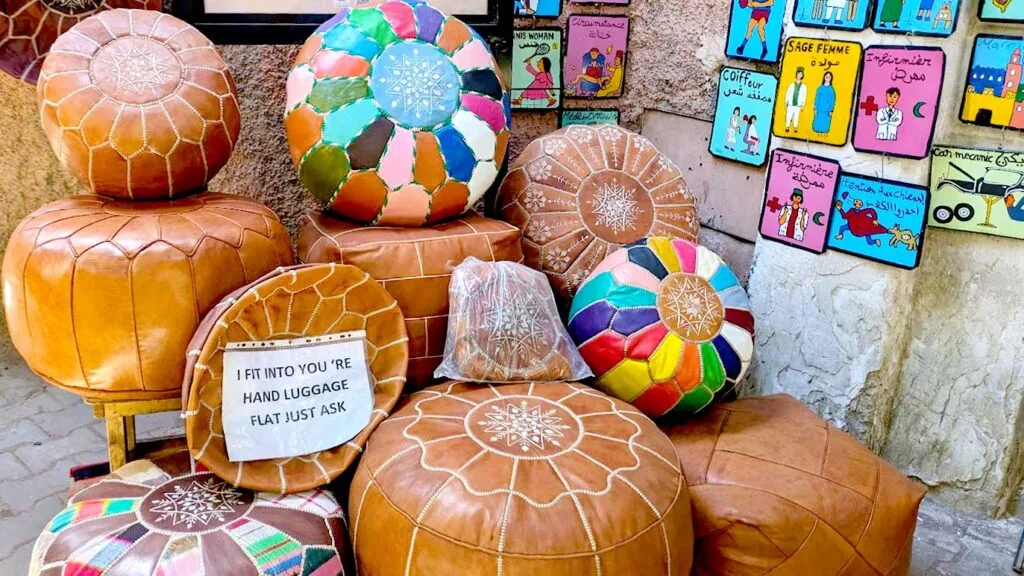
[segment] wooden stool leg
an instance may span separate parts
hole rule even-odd
[[[124,417],[125,423],[125,430],[126,446],[129,457],[132,460],[136,459],[134,454],[136,447],[136,432],[135,425],[136,423],[134,415]]]
[[[110,471],[113,472],[127,464],[126,422],[124,417],[108,415],[105,419],[106,426]]]

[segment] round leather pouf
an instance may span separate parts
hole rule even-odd
[[[0,0],[0,70],[31,84],[36,84],[43,61],[56,38],[83,19],[99,11],[116,8],[134,8],[160,11],[163,3],[158,0]]]
[[[189,365],[183,387],[186,409],[185,429],[189,448],[193,457],[217,475],[245,488],[276,493],[290,493],[322,486],[337,477],[359,456],[368,438],[391,411],[403,389],[409,356],[408,339],[402,314],[395,300],[365,272],[348,265],[318,264],[279,269],[230,295],[206,317],[189,346]],[[374,405],[370,422],[356,437],[337,447],[308,455],[244,462],[231,462],[228,457],[221,414],[224,348],[227,343],[313,337],[358,330],[367,331],[366,356],[374,389]]]
[[[319,27],[303,47],[288,78],[285,123],[293,160],[305,185],[329,211],[355,222],[391,226],[420,226],[453,217],[472,207],[494,182],[502,165],[508,141],[510,122],[508,94],[487,43],[465,24],[419,0],[392,0],[345,10]]]
[[[336,576],[352,569],[343,511],[328,492],[318,490],[292,495],[257,493],[233,487],[209,472],[197,472],[175,477],[150,461],[135,461],[72,497],[67,508],[52,519],[34,545],[29,576],[128,574],[161,576],[188,575],[278,576],[283,575]]]
[[[689,576],[693,543],[689,493],[668,439],[646,418],[628,405],[583,385],[556,383],[519,384],[487,387],[450,383],[413,394],[373,436],[355,474],[349,496],[350,527],[359,573],[367,576],[461,574],[504,574],[520,576],[620,575]]]
[[[87,398],[101,400],[138,400],[180,397],[187,345],[202,318],[226,294],[293,260],[289,235],[274,213],[260,202],[233,195],[206,193],[171,201],[129,202],[91,195],[79,195],[48,204],[26,217],[14,230],[3,258],[4,309],[13,344],[31,369],[47,381]]]
[[[908,576],[918,512],[925,490],[845,433],[830,426],[802,403],[788,395],[751,398],[714,406],[706,415],[664,428],[674,444],[688,482],[693,508],[696,545],[693,576],[805,576],[850,576],[855,575]]]
[[[498,203],[501,218],[523,229],[523,247],[527,264],[546,273],[562,302],[567,305],[590,271],[610,252],[623,245],[654,235],[663,235],[696,241],[699,229],[696,204],[677,167],[644,137],[614,125],[597,126],[571,126],[542,137],[530,144],[513,164],[500,189]]]
[[[615,251],[598,265],[574,298],[569,317],[569,332],[597,378],[596,385],[604,391],[633,404],[653,418],[674,411],[692,414],[701,410],[745,376],[753,353],[754,320],[746,292],[733,272],[715,253],[690,241],[654,236]]]
[[[56,40],[43,66],[38,86],[38,97],[43,129],[59,161],[91,191],[107,196],[137,199],[164,199],[202,189],[226,163],[239,136],[240,116],[234,80],[212,43],[194,27],[170,15],[140,10],[109,10],[86,19]]]

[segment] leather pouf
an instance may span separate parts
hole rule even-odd
[[[161,0],[0,0],[0,70],[31,84],[36,84],[42,63],[55,39],[83,19],[99,11],[115,8],[135,8],[153,10],[162,10]]]
[[[404,315],[409,339],[410,357],[406,390],[422,388],[433,384],[433,373],[441,361],[444,350],[449,308],[449,286],[452,269],[470,256],[486,261],[522,261],[519,230],[511,225],[470,212],[455,220],[424,228],[364,227],[311,211],[301,219],[299,230],[298,257],[305,263],[336,263],[353,265],[370,274],[396,299]]]
[[[193,458],[219,476],[245,488],[276,493],[289,493],[312,489],[328,483],[342,473],[360,454],[368,438],[391,411],[403,389],[408,359],[408,340],[402,315],[394,299],[367,274],[352,266],[322,264],[279,269],[230,295],[205,318],[189,346],[189,366],[183,386],[187,443]],[[233,463],[228,458],[221,415],[224,343],[322,336],[365,329],[367,336],[366,357],[374,390],[374,404],[370,423],[355,437],[340,446],[309,455]]]
[[[689,576],[693,544],[689,495],[670,443],[652,422],[626,404],[581,384],[539,383],[488,387],[446,384],[413,394],[374,434],[359,465],[349,495],[350,526],[359,573],[368,576],[466,574],[503,574],[521,576],[629,575],[660,576]]]
[[[419,0],[394,0],[345,10],[322,25],[304,45],[288,78],[285,122],[292,158],[305,185],[326,208],[355,222],[384,225],[420,226],[456,216],[474,205],[494,182],[504,161],[510,123],[508,94],[487,43],[465,24]]]
[[[232,487],[209,472],[197,472],[175,477],[150,461],[136,461],[74,496],[66,509],[51,520],[34,546],[29,576],[93,575],[212,576],[336,576],[352,569],[343,512],[334,498],[324,490],[292,495],[257,493]]]
[[[926,491],[846,434],[830,426],[797,400],[787,396],[771,396],[718,405],[701,418],[666,427],[683,465],[693,504],[696,543],[694,576],[808,576],[850,576],[855,575],[904,576],[908,575],[918,507]]]
[[[677,167],[645,138],[617,126],[569,126],[532,142],[513,164],[500,189],[498,202],[501,218],[523,229],[523,247],[527,264],[546,273],[565,305],[591,271],[608,253],[621,246],[656,234],[696,241],[699,229],[696,204]]]
[[[148,11],[119,9],[101,12],[77,24],[71,31],[57,39],[43,66],[37,90],[43,130],[61,163],[91,191],[108,196],[138,199],[170,198],[201,189],[224,166],[239,136],[240,116],[235,86],[230,72],[211,42],[194,27],[170,15]]]
[[[289,235],[274,213],[260,202],[233,195],[206,193],[172,201],[130,202],[90,195],[79,195],[48,204],[26,217],[13,232],[4,256],[3,283],[6,317],[13,343],[30,368],[47,381],[85,397],[100,400],[137,400],[179,397],[187,345],[204,314],[230,292],[293,260]]]
[[[609,255],[580,287],[569,314],[569,332],[597,377],[597,387],[634,405],[653,418],[674,411],[694,414],[709,405],[715,397],[732,388],[745,375],[753,353],[754,322],[746,292],[733,272],[715,253],[691,241],[656,236],[627,246]]]

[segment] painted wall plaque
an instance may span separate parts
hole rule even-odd
[[[945,56],[941,48],[898,46],[872,46],[865,49],[862,75],[853,131],[853,145],[856,150],[913,158],[924,158],[928,155],[934,131],[942,86],[945,63]]]
[[[1024,151],[998,151],[935,145],[932,150],[930,190],[932,194],[932,202],[929,214],[929,226],[1024,239]]]
[[[730,20],[727,35],[726,56],[731,58],[772,63],[778,62],[784,17],[787,10],[786,0],[731,0]]]
[[[760,166],[765,163],[769,146],[771,121],[778,81],[773,75],[732,67],[723,67],[720,74],[717,105],[708,149],[713,155],[742,163]]]
[[[1009,23],[1024,23],[1024,3],[1019,0],[979,0],[979,8],[978,15],[979,19],[985,21]]]
[[[860,43],[808,38],[790,38],[786,42],[774,112],[773,132],[776,136],[841,146],[847,142],[857,80],[861,63],[862,48]]]
[[[564,109],[560,112],[559,119],[559,128],[574,125],[618,124],[620,119],[620,110],[609,108],[607,109]]]
[[[961,0],[877,0],[872,28],[881,33],[946,37],[954,33]]]
[[[838,162],[828,159],[779,148],[772,152],[761,215],[759,232],[763,238],[819,254],[825,251],[833,209],[833,201],[840,174],[840,166]]]
[[[562,4],[562,0],[514,0],[514,12],[516,17],[531,17],[556,18],[561,14]]]
[[[513,31],[513,41],[511,105],[513,109],[556,109],[561,103],[561,88],[562,64],[561,60],[562,34],[560,28],[534,28]]]
[[[828,248],[901,268],[912,269],[918,266],[924,245],[924,230],[929,200],[929,190],[922,186],[846,173],[842,173],[840,177],[835,199],[828,241]]]
[[[617,98],[622,95],[627,57],[629,17],[574,15],[569,17],[566,57],[563,69],[565,94],[576,98]]]
[[[862,30],[866,27],[872,0],[796,0],[793,18],[795,24],[799,26],[817,28],[825,28],[857,31]]]
[[[1024,50],[1024,38],[1017,38],[982,34],[976,37],[966,81],[960,116],[963,122],[986,126],[1024,130],[1024,84],[1021,80],[1023,70],[1022,57]]]

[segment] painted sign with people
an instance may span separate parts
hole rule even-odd
[[[1024,3],[1019,0],[979,0],[979,4],[978,15],[980,20],[985,21],[1008,23],[1024,23]]]
[[[1024,38],[981,34],[976,37],[968,72],[960,116],[963,122],[986,126],[1024,130],[1024,83],[1021,78],[1024,71]]]
[[[797,26],[859,31],[864,29],[867,25],[868,16],[871,5],[871,0],[796,0],[793,18],[794,22]]]
[[[629,17],[574,15],[568,19],[568,32],[564,71],[565,95],[580,98],[617,98],[622,95],[627,54],[629,27]]]
[[[769,146],[771,121],[778,81],[773,75],[732,67],[723,67],[720,74],[717,104],[708,150],[716,156],[759,167],[765,163]]]
[[[726,41],[726,56],[732,58],[771,63],[778,63],[784,18],[787,10],[786,0],[732,0],[730,18]]]
[[[534,28],[514,31],[513,36],[511,105],[513,109],[555,109],[561,105],[561,55],[562,41],[561,30],[557,28]]]
[[[840,165],[837,161],[779,148],[771,153],[759,231],[763,238],[782,243],[815,253],[824,253],[833,209],[832,205],[840,174]]]
[[[562,6],[562,0],[514,0],[514,12],[516,17],[532,17],[555,18],[560,15]]]
[[[932,149],[930,188],[933,200],[929,214],[929,226],[1024,239],[1024,151],[1000,151],[937,145]]]
[[[853,145],[856,150],[913,158],[924,158],[928,156],[935,127],[944,73],[945,55],[940,47],[872,46],[865,49],[863,69],[853,131]]]
[[[790,38],[786,43],[774,113],[773,132],[775,136],[842,146],[847,142],[856,85],[861,62],[862,47],[860,43],[808,38]]]
[[[960,0],[878,0],[872,27],[876,32],[884,33],[946,37],[952,34],[955,29]]]
[[[913,269],[918,266],[924,244],[924,230],[929,202],[928,188],[901,182],[845,173],[840,176],[834,203],[828,242],[828,248],[905,269]]]

